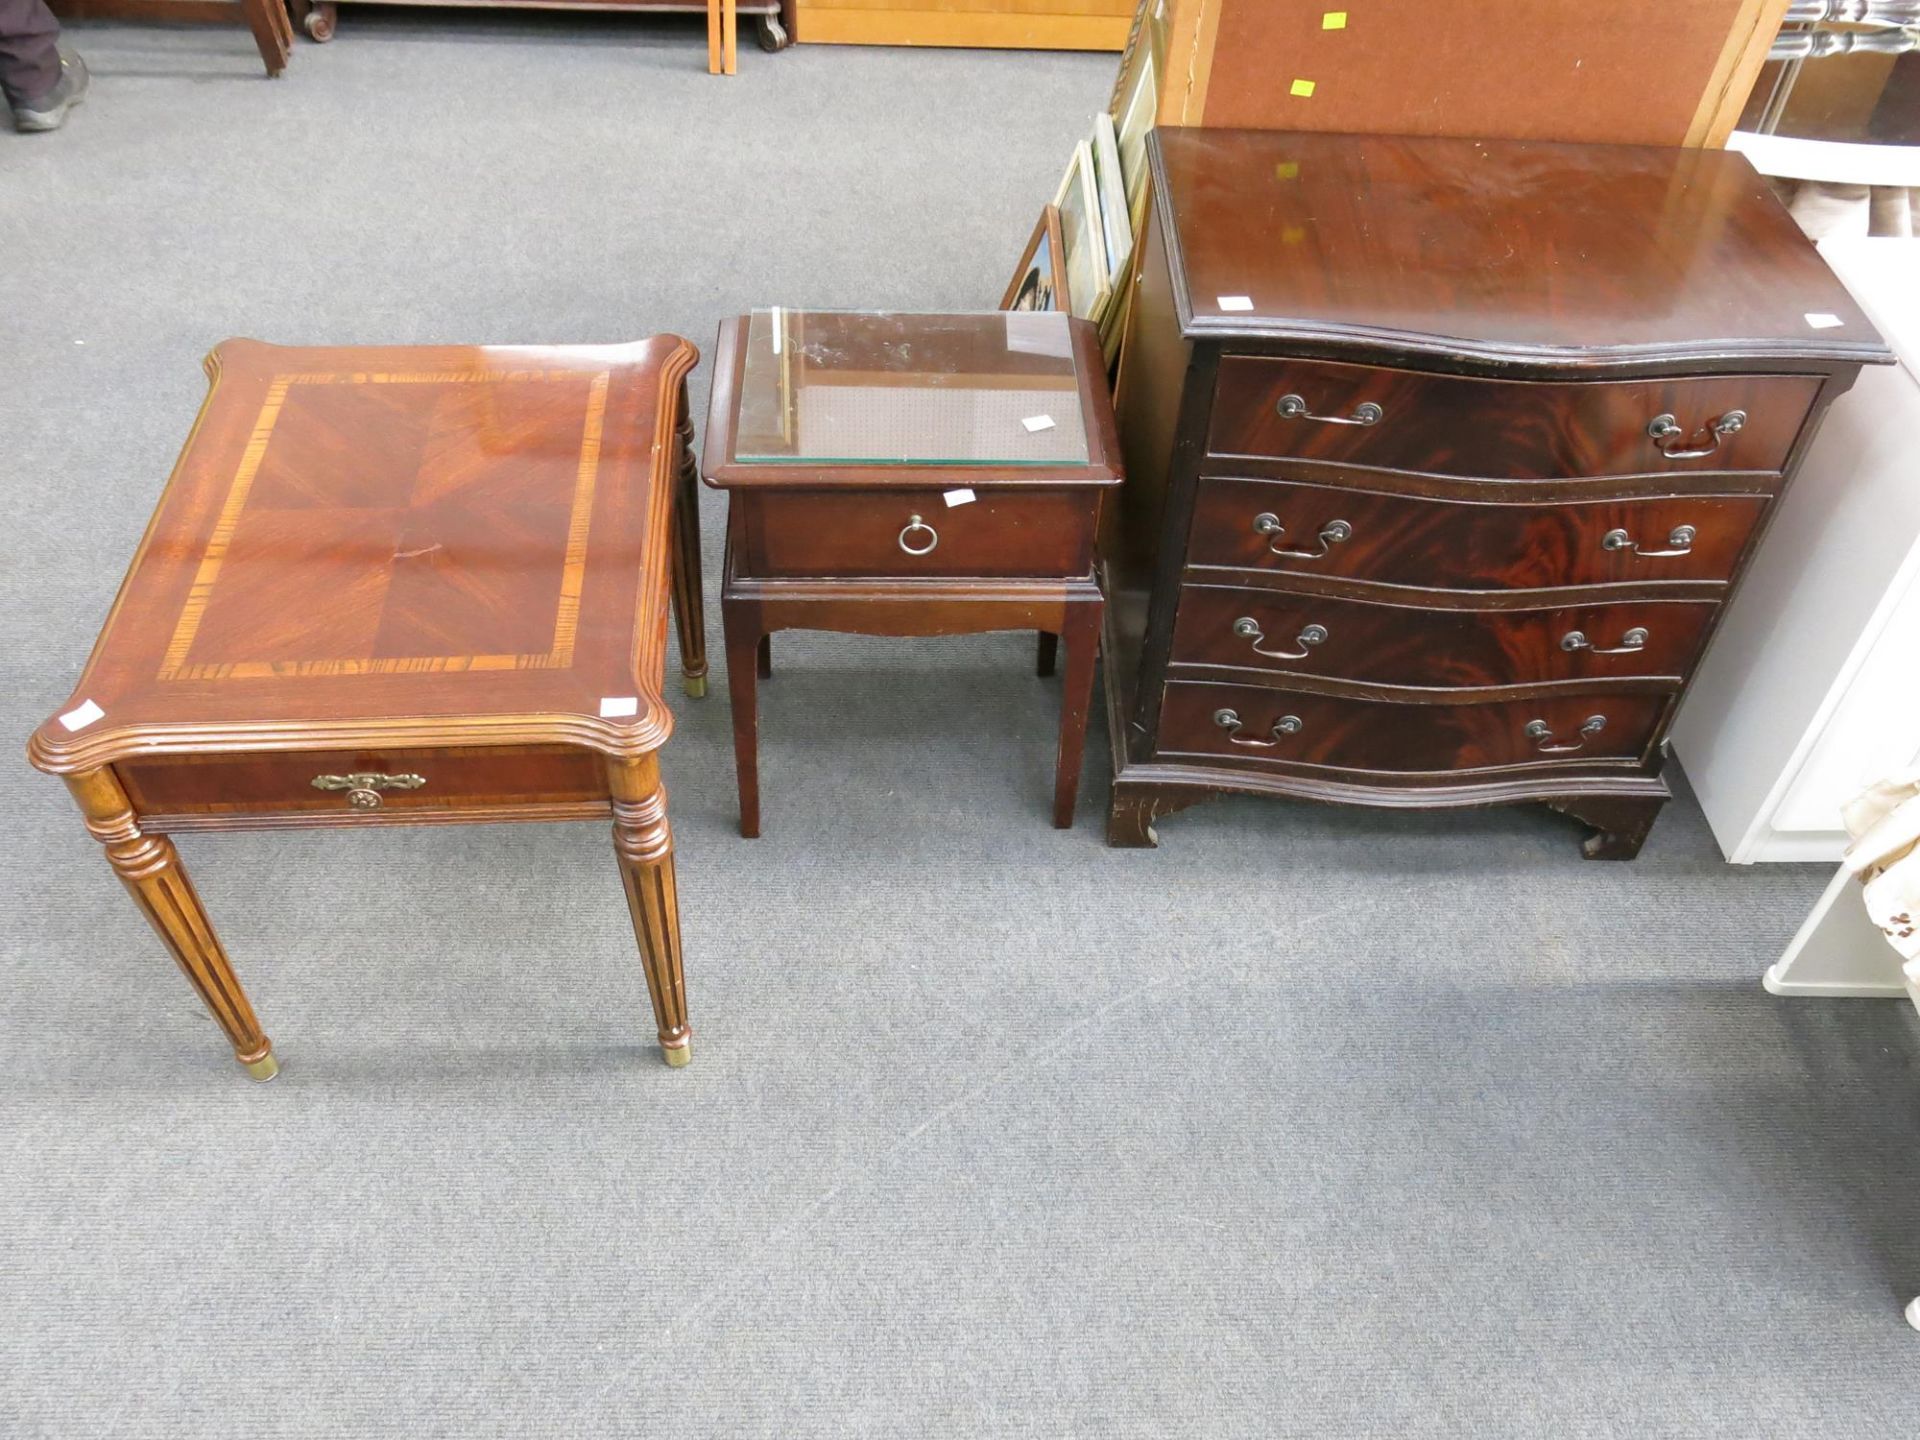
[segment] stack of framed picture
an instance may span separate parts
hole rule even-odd
[[[1001,309],[1064,310],[1098,325],[1109,366],[1117,355],[1124,323],[1135,242],[1145,217],[1147,191],[1146,136],[1153,126],[1158,96],[1156,55],[1164,55],[1164,24],[1152,15],[1160,0],[1144,0],[1137,12],[1109,109],[1095,117],[1091,133],[1077,144],[1051,205],[1045,207],[1002,302]]]

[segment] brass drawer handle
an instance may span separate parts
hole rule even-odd
[[[1581,725],[1578,732],[1582,738],[1572,743],[1551,743],[1554,733],[1552,728],[1544,719],[1535,719],[1526,725],[1523,733],[1535,742],[1535,749],[1542,753],[1564,753],[1578,751],[1584,748],[1586,737],[1599,734],[1606,726],[1606,718],[1601,715],[1591,715]]]
[[[1699,433],[1705,444],[1695,448],[1671,448],[1676,442],[1683,443],[1685,432],[1671,412],[1655,417],[1647,426],[1647,433],[1665,458],[1676,460],[1687,460],[1707,457],[1716,451],[1725,437],[1738,433],[1744,426],[1748,417],[1744,410],[1730,410],[1711,422]]]
[[[1272,512],[1264,512],[1253,518],[1252,527],[1256,533],[1269,537],[1268,549],[1272,554],[1284,558],[1317,559],[1325,556],[1332,545],[1346,541],[1353,533],[1351,525],[1343,520],[1336,519],[1323,526],[1318,535],[1319,548],[1315,550],[1280,549],[1276,542],[1285,534],[1285,527]]]
[[[1359,404],[1350,417],[1313,414],[1302,396],[1290,393],[1281,397],[1276,407],[1280,417],[1288,419],[1304,419],[1322,423],[1367,427],[1377,424],[1384,418],[1384,409],[1378,404],[1370,401]]]
[[[1611,551],[1630,550],[1638,556],[1650,558],[1666,558],[1690,554],[1697,532],[1693,525],[1681,525],[1674,528],[1666,539],[1670,548],[1653,550],[1642,549],[1625,528],[1618,528],[1608,531],[1602,538],[1602,548]]]
[[[1596,647],[1584,633],[1578,630],[1569,631],[1560,641],[1561,649],[1570,652],[1585,650],[1596,655],[1608,655],[1633,653],[1644,649],[1650,637],[1650,631],[1644,627],[1633,627],[1624,632],[1619,645],[1612,647]]]
[[[1234,621],[1232,628],[1234,635],[1251,640],[1254,653],[1275,659],[1294,660],[1307,658],[1311,647],[1319,645],[1327,640],[1329,632],[1320,624],[1309,624],[1297,635],[1295,643],[1303,648],[1293,651],[1265,648],[1258,642],[1265,638],[1261,625],[1253,617],[1243,616]]]
[[[937,532],[917,514],[912,514],[908,523],[900,533],[898,541],[900,549],[911,556],[923,556],[932,552],[937,546],[939,539]],[[916,531],[925,533],[928,538],[924,545],[918,546],[909,543],[909,539]]]
[[[346,791],[349,805],[355,809],[370,810],[378,809],[383,804],[381,791],[420,789],[427,783],[425,777],[415,773],[385,774],[366,772],[355,772],[343,775],[323,774],[312,779],[312,787],[324,791]]]
[[[1221,708],[1214,712],[1213,718],[1215,725],[1230,732],[1228,737],[1232,743],[1255,748],[1272,748],[1280,743],[1283,735],[1299,734],[1303,727],[1303,722],[1295,715],[1285,715],[1276,720],[1270,730],[1271,739],[1262,740],[1242,738],[1238,733],[1244,725],[1236,711],[1230,708]]]

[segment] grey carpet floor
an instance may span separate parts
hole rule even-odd
[[[765,839],[737,839],[724,698],[684,706],[668,753],[697,1044],[689,1071],[661,1067],[606,838],[598,825],[192,838],[183,848],[287,1068],[272,1087],[248,1084],[113,881],[54,780],[0,766],[9,840],[0,853],[0,1436],[486,1435],[1911,1436],[1920,1432],[1920,1343],[1897,1309],[1920,1285],[1920,1025],[1902,1006],[1775,1001],[1757,982],[1821,887],[1820,869],[1725,867],[1691,801],[1673,804],[1636,865],[1583,864],[1567,821],[1535,809],[1433,817],[1230,801],[1168,821],[1159,853],[1106,850],[1097,740],[1075,831],[1046,823],[1057,689],[1032,677],[1023,636],[929,642],[782,637],[764,700]],[[720,318],[758,303],[930,308],[990,306],[1114,64],[1106,57],[799,48],[708,79],[697,25],[351,11],[332,47],[301,45],[283,82],[264,82],[244,31],[83,27],[95,96],[59,136],[0,136],[0,732],[18,741],[66,695],[202,393],[200,354],[232,333],[290,342],[609,341],[672,328],[707,345]],[[708,574],[718,562],[720,505],[707,506]]]

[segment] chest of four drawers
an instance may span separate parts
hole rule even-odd
[[[1759,532],[1822,384],[1820,377],[1788,374],[1645,376],[1622,380],[1520,381],[1291,358],[1222,356],[1196,477],[1154,740],[1156,758],[1367,780],[1644,767],[1651,759],[1730,586]]]

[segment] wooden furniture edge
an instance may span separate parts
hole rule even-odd
[[[518,744],[564,744],[592,750],[611,758],[635,759],[657,750],[672,733],[673,720],[664,698],[664,675],[658,685],[639,672],[639,646],[652,629],[665,624],[669,586],[640,597],[629,667],[643,710],[630,726],[578,714],[399,717],[375,721],[288,721],[255,723],[133,724],[64,737],[57,732],[58,717],[86,699],[87,680],[125,599],[127,586],[143,560],[182,467],[211,408],[220,381],[223,355],[234,344],[272,344],[236,337],[221,342],[203,358],[209,388],[69,699],[34,731],[27,744],[28,763],[49,774],[73,774],[138,757],[257,750],[431,748]],[[676,485],[672,464],[682,384],[700,358],[698,349],[678,334],[663,332],[646,339],[672,342],[676,349],[661,361],[651,450],[657,483],[651,486],[644,574],[649,560],[665,574]]]

